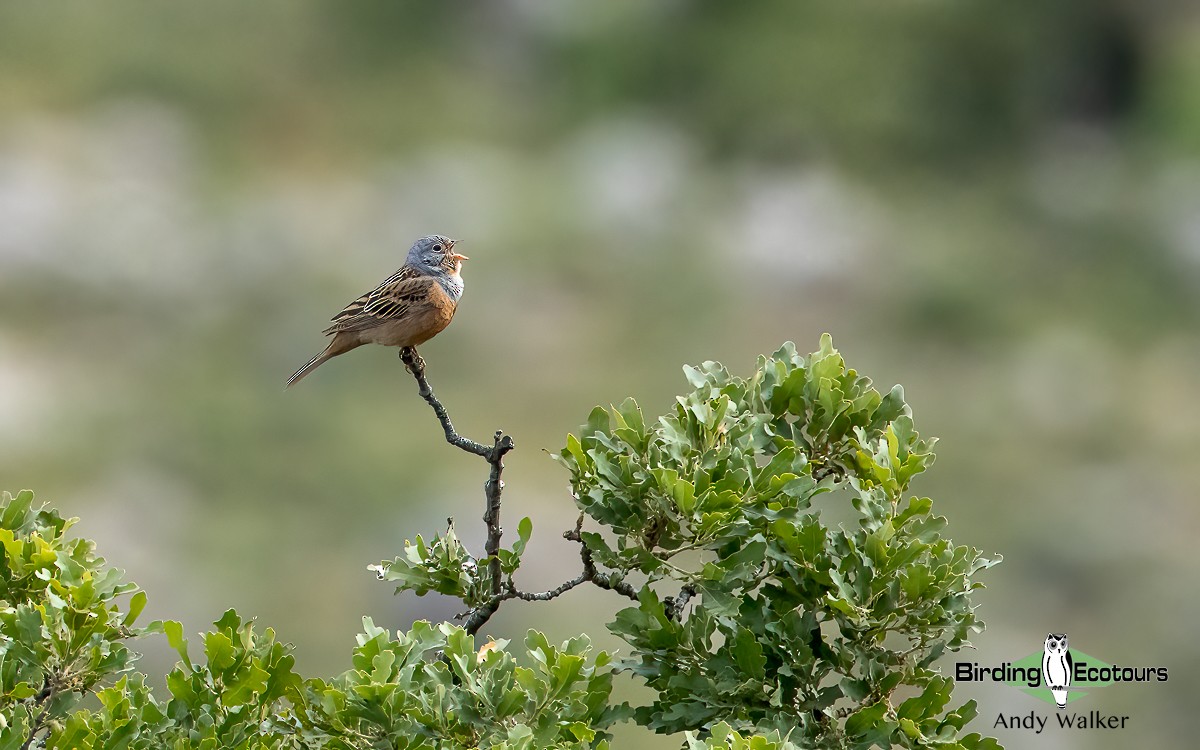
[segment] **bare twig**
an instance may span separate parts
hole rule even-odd
[[[584,517],[581,513],[574,528],[563,533],[563,538],[580,543],[580,554],[583,570],[579,575],[553,589],[544,592],[530,593],[512,589],[512,598],[519,598],[526,601],[548,601],[585,582],[589,582],[601,588],[614,591],[635,601],[639,600],[637,592],[629,583],[615,579],[612,575],[599,572],[595,566],[592,551],[581,537],[582,525]]]
[[[465,451],[484,458],[493,463],[493,453],[495,447],[491,448],[461,436],[456,432],[444,407],[435,396],[425,376],[425,363],[413,347],[405,347],[400,350],[399,356],[406,368],[416,379],[419,389],[419,395],[431,406],[443,428],[447,442]],[[504,452],[513,449],[511,438]]]
[[[501,495],[504,485],[501,477],[504,467],[503,458],[514,446],[512,439],[499,430],[494,433],[494,442],[488,458],[491,467],[489,478],[485,484],[486,508],[483,519],[488,529],[488,536],[485,546],[485,552],[490,558],[491,591],[498,595],[502,590],[502,572],[498,554],[500,546],[502,531],[500,524]]]

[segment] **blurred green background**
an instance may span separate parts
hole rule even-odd
[[[997,733],[1012,747],[1185,746],[1200,666],[1192,625],[1198,612],[1196,371],[1200,363],[1200,18],[1181,2],[702,2],[566,1],[109,3],[17,2],[0,5],[0,487],[35,489],[98,540],[104,554],[150,592],[149,616],[180,618],[193,633],[234,605],[294,642],[306,674],[342,671],[363,613],[393,627],[456,614],[452,602],[394,596],[365,566],[397,554],[405,537],[442,529],[447,515],[479,550],[483,465],[443,444],[436,422],[391,350],[364,349],[332,362],[286,394],[283,380],[320,348],[326,318],[396,269],[413,238],[432,231],[463,239],[467,291],[453,326],[423,349],[432,382],[463,433],[483,440],[501,426],[517,439],[506,476],[505,517],[536,519],[525,588],[548,587],[574,574],[578,558],[559,535],[575,518],[564,475],[547,457],[595,406],[634,396],[655,416],[685,387],[679,365],[716,358],[741,375],[787,338],[808,352],[828,330],[850,363],[884,388],[903,383],[922,433],[941,437],[936,466],[915,485],[951,520],[951,537],[1006,557],[977,599],[989,628],[965,658],[991,664],[1039,651],[1046,632],[1068,632],[1072,646],[1117,665],[1170,667],[1167,685],[1105,687],[1078,706],[1132,717],[1125,732]],[[607,592],[580,589],[547,606],[508,604],[485,632],[516,639],[531,625],[559,638],[600,627],[622,603]],[[977,730],[988,734],[996,716],[1046,708],[1013,688],[960,685],[956,697],[981,700]],[[621,730],[618,747],[678,747],[634,729]],[[151,642],[143,668],[159,675],[171,657]]]

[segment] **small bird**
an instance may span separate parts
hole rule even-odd
[[[331,319],[333,324],[322,333],[334,336],[326,348],[292,375],[286,383],[289,388],[326,361],[368,343],[399,347],[415,347],[427,341],[440,332],[451,322],[465,286],[460,273],[462,261],[469,258],[453,251],[456,241],[437,234],[420,238],[410,248],[404,265],[376,288],[353,301]]]

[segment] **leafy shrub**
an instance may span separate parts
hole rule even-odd
[[[883,396],[844,362],[826,335],[818,351],[804,358],[789,344],[760,362],[750,379],[735,378],[716,362],[685,370],[693,391],[679,398],[673,412],[649,426],[632,399],[609,411],[595,409],[580,437],[570,436],[558,460],[569,469],[578,506],[609,533],[581,534],[597,562],[622,577],[640,576],[639,606],[620,611],[610,629],[632,646],[630,668],[658,693],[657,700],[636,710],[637,721],[661,732],[706,729],[721,720],[740,732],[778,730],[804,746],[889,745],[916,746],[930,740],[976,748],[984,742],[978,735],[958,736],[975,711],[974,703],[947,712],[952,684],[930,667],[947,650],[960,649],[981,626],[969,601],[975,574],[996,562],[941,536],[946,520],[932,514],[932,500],[905,496],[910,481],[933,462],[932,443],[919,437],[899,385]],[[855,523],[832,525],[814,506],[825,493],[831,511],[853,511]],[[916,694],[900,702],[894,696],[906,686]],[[681,594],[664,600],[658,592],[666,587]],[[685,613],[679,601],[697,602]]]

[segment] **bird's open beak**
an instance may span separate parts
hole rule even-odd
[[[456,253],[452,253],[451,256],[454,260],[460,261],[469,259],[468,256],[463,255]],[[459,240],[451,240],[448,249],[452,249],[458,244]]]

